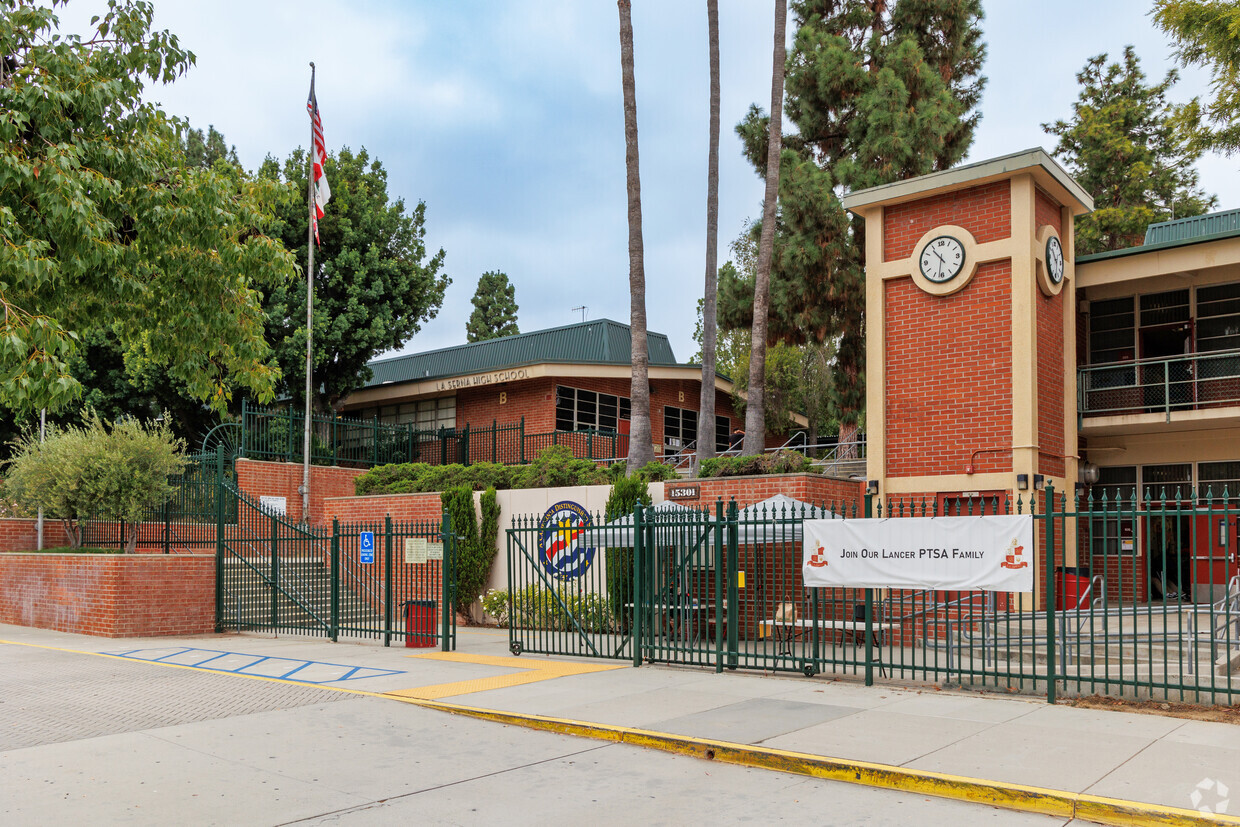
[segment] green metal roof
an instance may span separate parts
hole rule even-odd
[[[412,382],[450,376],[458,376],[535,364],[550,363],[631,365],[631,332],[629,326],[609,319],[600,319],[421,353],[373,361],[368,364],[374,374],[364,387],[372,387],[389,383]],[[667,335],[648,331],[648,343],[651,365],[678,365]]]
[[[1076,263],[1085,263],[1140,254],[1147,252],[1207,242],[1240,236],[1240,209],[1152,224],[1148,225],[1143,245],[1076,257]]]

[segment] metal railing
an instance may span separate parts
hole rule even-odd
[[[818,473],[833,476],[863,475],[866,470],[866,441],[864,437],[847,442],[829,441],[806,443],[803,434],[798,433],[790,437],[780,446],[764,449],[763,453],[776,453],[785,449],[804,453],[811,458],[812,465]],[[692,440],[672,453],[665,452],[659,460],[673,468],[683,476],[697,474],[696,440]],[[742,455],[741,447],[730,447],[715,453],[715,457],[733,457]]]
[[[1078,370],[1079,417],[1151,413],[1161,414],[1169,421],[1172,412],[1225,407],[1240,405],[1240,349],[1170,357],[1141,359],[1109,364],[1081,366]]]
[[[566,445],[580,458],[602,461],[616,457],[621,436],[615,431],[588,430],[527,433],[524,416],[519,422],[477,427],[469,423],[462,428],[419,429],[410,424],[398,425],[341,416],[333,412],[330,416],[317,414],[311,416],[311,464],[368,467],[385,464],[421,462],[436,465],[488,462],[511,465],[528,463],[547,446]],[[252,459],[299,463],[303,461],[305,416],[300,412],[251,408],[243,401],[238,451],[239,456]]]

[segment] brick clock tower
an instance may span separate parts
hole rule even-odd
[[[1035,149],[846,195],[843,206],[865,219],[866,271],[867,477],[885,501],[942,502],[1012,494],[1027,500],[1042,483],[1053,483],[1057,492],[1072,491],[1078,473],[1073,217],[1092,210],[1092,198],[1043,150]]]

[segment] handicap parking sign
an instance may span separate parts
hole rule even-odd
[[[364,564],[374,564],[374,532],[361,532],[359,536],[360,562]]]

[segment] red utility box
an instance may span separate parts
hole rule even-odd
[[[433,647],[438,644],[436,602],[432,600],[412,600],[404,603],[406,622],[406,633],[405,644],[406,648],[422,648]]]
[[[1090,574],[1088,566],[1057,566],[1055,570],[1055,608],[1060,611],[1077,609],[1086,610],[1096,595],[1090,595],[1082,606],[1082,600],[1085,596],[1089,587],[1090,579]]]

